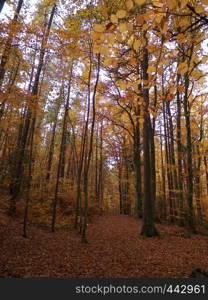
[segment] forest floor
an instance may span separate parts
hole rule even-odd
[[[29,238],[26,239],[21,236],[22,230],[22,225],[19,218],[14,219],[8,218],[8,223],[0,226],[0,277],[77,277],[134,278],[187,278],[191,272],[193,268],[201,268],[208,271],[208,235],[199,234],[188,237],[182,228],[173,225],[163,224],[156,224],[161,236],[152,238],[144,238],[139,235],[141,227],[141,221],[135,219],[127,216],[119,215],[104,215],[99,217],[95,217],[92,223],[88,225],[87,233],[89,244],[82,244],[78,233],[72,230],[60,229],[54,233],[50,233],[48,229],[39,228],[31,224],[28,229]]]

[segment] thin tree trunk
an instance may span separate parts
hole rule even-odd
[[[103,124],[101,121],[100,130],[100,149],[99,166],[98,183],[98,194],[99,204],[103,205],[103,130],[102,126],[103,128]]]
[[[161,161],[161,169],[162,185],[163,192],[162,196],[163,194],[162,207],[162,216],[165,220],[167,217],[167,205],[166,200],[167,202],[166,195],[166,185],[165,174],[165,170],[163,156],[163,148],[162,137],[161,132],[162,134],[161,127],[160,125],[160,145]]]
[[[95,149],[95,173],[94,192],[95,196],[94,197],[95,200],[94,203],[99,203],[98,187],[98,181],[99,183],[98,178],[98,124],[97,127],[96,134]]]
[[[46,180],[48,181],[50,180],[51,174],[52,164],[54,151],[55,139],[56,129],[58,120],[58,116],[60,107],[60,102],[57,98],[56,102],[55,113],[55,117],[52,129],[51,135],[50,148],[49,146],[48,161],[47,165]]]
[[[122,170],[121,157],[119,157],[118,162],[118,179],[119,195],[119,200],[120,214],[124,213],[123,212],[123,200],[122,185]]]
[[[204,156],[204,162],[206,177],[206,182],[207,194],[208,196],[208,169],[207,158],[208,157]]]
[[[195,160],[195,189],[196,203],[197,219],[197,223],[201,225],[202,223],[202,215],[201,198],[201,188],[200,184],[201,184],[200,176],[201,162],[201,158],[200,154],[199,145],[197,144],[195,148],[196,148],[196,153],[197,157]]]
[[[90,60],[89,72],[88,75],[88,94],[87,113],[86,120],[82,137],[81,144],[80,159],[78,169],[77,189],[76,209],[75,217],[75,221],[74,228],[76,229],[78,226],[78,220],[80,214],[80,220],[81,218],[81,182],[82,174],[84,163],[86,149],[87,139],[87,133],[89,120],[90,108],[90,88],[92,69],[92,65]]]
[[[152,197],[152,191],[151,168],[151,130],[152,132],[149,110],[149,90],[145,85],[143,88],[143,96],[145,104],[144,105],[144,114],[143,137],[143,145],[144,167],[144,195],[143,218],[143,223],[141,233],[142,236],[150,237],[158,235],[158,232],[154,224],[154,218],[153,213],[154,209],[154,205]],[[146,31],[145,31],[143,35],[145,40],[146,44],[143,48],[142,72],[142,78],[148,85],[148,61],[149,57],[148,53]]]
[[[170,107],[170,102],[167,102],[166,105],[168,117],[168,125],[169,130],[168,131],[168,135],[170,139],[169,144],[169,153],[170,169],[171,177],[173,188],[173,193],[172,191],[173,199],[174,218],[177,218],[178,214],[178,208],[176,199],[178,199],[178,181],[176,169],[175,155],[174,152],[174,133],[172,117]]]
[[[173,191],[172,179],[170,169],[169,151],[169,149],[168,145],[169,145],[168,141],[168,137],[167,124],[165,110],[165,105],[163,102],[163,122],[164,126],[165,142],[165,152],[166,164],[168,187],[169,208],[169,216],[168,216],[171,222],[174,222],[174,215],[173,204],[173,200],[172,189]]]
[[[179,191],[178,195],[179,203],[179,218],[180,218],[178,223],[180,226],[184,226],[184,221],[185,223],[184,216],[184,205],[183,186],[182,166],[182,153],[181,134],[181,99],[179,89],[178,89],[180,81],[181,76],[179,73],[177,76],[177,121],[176,119],[177,125],[177,158],[178,178],[178,187]]]
[[[67,122],[69,106],[70,94],[71,90],[71,86],[73,67],[73,62],[72,64],[70,74],[68,90],[67,98],[65,106],[65,110],[63,122],[62,133],[60,149],[58,166],[57,173],[54,198],[52,205],[52,216],[51,231],[54,232],[55,232],[56,219],[56,211],[58,194],[59,186],[59,180],[61,176],[61,171],[63,156],[65,144],[65,138],[67,126]]]
[[[189,75],[187,72],[184,76],[185,86],[185,90],[183,102],[185,118],[186,134],[186,142],[187,162],[187,173],[188,171],[187,178],[187,185],[188,189],[187,194],[187,205],[188,203],[186,219],[187,223],[187,227],[192,233],[196,233],[196,231],[194,223],[194,219],[193,198],[193,178],[192,157],[192,139],[191,134],[190,113],[190,109],[188,99],[189,79]]]
[[[86,229],[88,212],[88,174],[91,161],[92,152],[93,144],[94,131],[95,121],[96,112],[95,107],[95,100],[97,89],[99,79],[100,69],[100,55],[98,55],[97,69],[96,82],[95,82],[93,94],[92,99],[92,122],[90,136],[90,140],[88,156],[87,157],[84,172],[84,193],[85,197],[84,208],[84,216],[82,232],[82,237],[81,239],[82,243],[87,243],[86,233]],[[90,88],[89,90],[89,94],[88,104],[90,107]],[[86,125],[88,125],[89,119],[86,121]],[[90,60],[90,64],[92,63]],[[88,119],[89,117],[89,115],[88,114]],[[86,128],[87,131],[87,126]]]
[[[142,193],[141,174],[141,155],[140,136],[140,128],[138,118],[137,118],[134,131],[133,142],[133,154],[134,162],[135,180],[136,194],[135,213],[136,217],[141,218],[142,216]],[[140,115],[140,113],[138,110],[138,115]]]

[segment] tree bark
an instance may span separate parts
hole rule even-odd
[[[51,172],[53,157],[54,152],[55,138],[57,123],[58,119],[58,115],[60,107],[60,100],[59,102],[57,98],[57,104],[55,108],[55,117],[54,122],[52,127],[51,138],[49,150],[48,156],[47,171],[46,176],[46,180],[49,181],[51,176]]]
[[[63,156],[65,149],[65,139],[67,126],[67,122],[69,106],[70,95],[71,89],[71,85],[73,68],[73,64],[72,62],[70,73],[69,83],[67,96],[67,100],[66,100],[64,116],[63,122],[62,133],[60,149],[58,166],[57,173],[56,181],[54,198],[52,204],[52,216],[51,231],[54,232],[55,232],[56,219],[56,211],[58,195],[59,186],[59,182],[61,175],[61,170],[62,166]]]
[[[188,203],[186,219],[187,223],[187,227],[192,233],[196,233],[196,231],[194,221],[193,197],[193,177],[192,156],[192,139],[191,134],[190,113],[190,109],[188,99],[189,79],[189,75],[187,71],[184,76],[185,90],[183,102],[185,118],[186,134],[186,142],[187,162],[187,185],[188,189],[187,194],[187,205]]]
[[[144,108],[144,114],[143,137],[143,145],[144,167],[144,195],[143,218],[143,223],[141,233],[142,236],[150,237],[157,236],[158,232],[154,224],[154,218],[153,213],[154,209],[154,205],[152,197],[152,191],[151,168],[151,133],[152,129],[149,111],[149,88],[145,85],[148,85],[148,61],[149,57],[148,53],[146,31],[145,31],[143,35],[145,40],[146,44],[143,48],[142,72],[142,78],[144,82],[143,90]]]
[[[134,131],[133,140],[133,154],[134,164],[135,180],[136,194],[135,209],[135,213],[136,217],[141,218],[142,218],[142,192],[141,173],[141,154],[140,135],[140,127],[139,122],[137,117]],[[140,113],[138,110],[138,116],[139,118]]]
[[[95,102],[96,93],[99,80],[100,68],[100,54],[98,55],[97,68],[97,72],[92,99],[92,120],[90,136],[90,141],[88,154],[86,158],[84,170],[84,194],[85,198],[84,205],[84,217],[83,222],[82,235],[81,239],[82,243],[87,243],[86,230],[87,225],[88,207],[88,175],[91,161],[93,145],[94,130],[95,122],[96,111]],[[89,89],[89,94],[88,104],[90,107],[90,91]],[[86,125],[88,126],[89,119],[88,118]],[[86,128],[86,133],[87,131],[87,126]],[[92,63],[91,61],[90,59],[90,63]]]
[[[184,217],[184,205],[183,186],[182,166],[182,150],[183,152],[181,141],[181,99],[179,89],[178,89],[181,77],[181,75],[179,74],[177,74],[177,121],[176,119],[177,125],[177,131],[176,136],[177,134],[177,159],[178,179],[178,186],[179,192],[178,196],[179,202],[179,220],[178,225],[183,226],[184,226],[185,222]]]

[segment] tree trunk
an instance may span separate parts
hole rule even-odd
[[[81,239],[82,243],[87,243],[86,232],[87,221],[88,211],[88,174],[90,166],[92,153],[93,143],[94,132],[95,120],[96,113],[95,106],[95,100],[99,78],[100,70],[100,55],[98,55],[97,70],[96,81],[94,87],[94,89],[92,99],[92,122],[90,136],[90,141],[88,155],[85,162],[84,175],[84,194],[85,198],[84,207],[84,217],[83,222],[82,235]],[[90,85],[87,87],[89,88],[88,93],[89,91],[88,100],[88,106],[90,106]],[[88,119],[86,123],[86,134],[87,132],[87,128],[89,120],[90,119]],[[90,63],[92,63],[91,59],[90,58]],[[89,114],[88,117],[89,118]]]
[[[140,128],[138,118],[137,118],[134,132],[133,141],[133,152],[134,164],[135,180],[136,194],[135,213],[136,217],[141,218],[142,218],[142,193],[141,174],[141,155],[140,136]]]
[[[163,118],[164,132],[165,138],[164,136],[165,142],[165,154],[166,162],[167,168],[166,166],[167,174],[168,189],[169,207],[169,215],[168,215],[170,222],[174,222],[174,217],[173,200],[173,196],[172,192],[173,188],[172,178],[170,168],[169,148],[169,143],[167,125],[167,121],[165,111],[165,105],[163,102]]]
[[[143,35],[145,40],[146,44],[143,48],[142,72],[142,78],[145,82],[143,87],[144,109],[144,114],[143,137],[143,145],[144,167],[144,195],[143,218],[143,224],[141,232],[141,235],[148,237],[157,236],[158,232],[154,224],[154,218],[153,213],[154,209],[154,205],[152,197],[152,191],[151,168],[151,130],[152,132],[149,110],[149,90],[146,85],[148,85],[148,72],[147,74],[148,66],[148,54],[147,43],[146,30]]]
[[[200,177],[201,177],[200,173],[201,169],[201,158],[200,151],[198,143],[195,147],[195,153],[197,157],[194,161],[195,163],[195,189],[196,205],[197,219],[197,223],[201,225],[202,223],[202,218],[203,220],[202,214],[201,197],[201,182]]]
[[[179,74],[177,74],[177,121],[176,119],[177,125],[177,159],[178,179],[178,187],[179,191],[178,195],[179,203],[179,220],[178,225],[183,226],[184,226],[185,222],[184,217],[184,204],[183,189],[183,185],[182,166],[182,153],[181,134],[181,100],[180,93],[178,88],[180,81],[181,75]]]
[[[194,219],[193,200],[193,178],[192,157],[192,139],[191,134],[190,113],[190,109],[188,99],[189,79],[189,75],[187,72],[184,76],[185,88],[185,90],[183,102],[185,118],[186,134],[186,143],[187,163],[187,185],[188,189],[187,194],[187,205],[188,203],[186,219],[187,223],[187,227],[192,233],[196,233],[196,231],[194,223]]]
[[[167,205],[166,200],[167,202],[166,195],[166,185],[165,170],[163,156],[163,147],[162,138],[162,134],[161,125],[160,128],[160,146],[161,162],[161,169],[162,185],[162,196],[163,196],[161,200],[163,202],[161,203],[162,209],[162,214],[161,212],[162,218],[166,219],[167,217]]]
[[[168,117],[168,127],[169,145],[169,152],[170,170],[172,183],[173,189],[172,193],[173,197],[173,206],[174,212],[173,210],[174,215],[174,219],[178,217],[178,210],[177,201],[176,201],[178,198],[178,181],[176,169],[176,166],[174,150],[174,133],[173,124],[170,106],[170,102],[167,102],[166,105]]]
[[[71,89],[71,85],[73,68],[73,64],[72,62],[70,73],[69,83],[67,96],[67,100],[66,100],[64,116],[63,122],[62,133],[60,149],[58,166],[57,173],[54,198],[52,205],[52,216],[51,231],[54,232],[55,232],[56,219],[56,211],[58,194],[59,186],[59,182],[61,175],[61,170],[62,166],[63,156],[65,149],[65,141],[66,136],[67,122],[69,106],[70,95]]]
[[[98,194],[99,204],[103,204],[103,173],[103,127],[103,122],[101,122],[100,127],[100,147],[99,164],[98,181]]]
[[[204,163],[206,176],[206,180],[207,194],[208,196],[208,169],[207,158],[208,157],[204,156]]]
[[[56,104],[55,113],[55,117],[53,125],[51,134],[51,138],[49,150],[48,157],[47,169],[46,176],[46,180],[49,181],[51,176],[51,172],[53,157],[54,152],[55,138],[56,130],[58,119],[58,115],[60,107],[60,102],[57,106]]]

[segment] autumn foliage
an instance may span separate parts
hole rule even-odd
[[[190,260],[190,267],[197,268],[197,258],[190,255],[191,251],[201,253],[206,241],[206,232],[208,224],[208,140],[207,65],[208,55],[207,44],[208,0],[105,0],[101,1],[39,0],[33,2],[19,1],[0,1],[0,185],[1,233],[7,241],[2,256],[13,253],[8,243],[11,235],[12,244],[18,234],[18,244],[25,249],[18,257],[29,251],[26,238],[35,239],[31,247],[38,247],[39,236],[43,234],[40,244],[49,239],[49,248],[59,242],[67,230],[69,237],[81,251],[81,262],[91,247],[94,252],[105,237],[116,253],[122,246],[122,231],[125,238],[124,253],[138,251],[139,247],[149,247],[149,261],[143,262],[143,272],[139,263],[137,271],[133,270],[133,254],[128,253],[129,261],[125,268],[115,265],[115,270],[107,270],[102,266],[94,273],[87,269],[87,262],[83,261],[84,271],[75,270],[69,273],[51,269],[44,273],[40,270],[28,268],[22,276],[82,276],[132,277],[137,276],[168,276],[168,262],[163,263],[164,244],[174,242],[172,235],[176,234],[177,252],[182,254],[181,263],[174,269],[175,260],[171,261],[170,273],[173,277],[189,275],[189,268],[180,269]],[[105,223],[105,216],[109,220],[106,238],[100,219]],[[16,266],[11,263],[7,270],[20,270],[21,258]],[[173,257],[173,250],[171,245],[167,257]],[[128,236],[133,249],[127,250]],[[185,254],[190,238],[190,253]],[[82,249],[88,243],[94,245]],[[200,267],[206,268],[206,260]],[[12,225],[18,227],[13,233]],[[125,223],[127,227],[120,225],[120,221]],[[157,249],[152,258],[150,253]],[[161,269],[154,267],[157,262]],[[82,244],[78,246],[80,235]],[[137,226],[138,236],[134,235]],[[133,241],[139,244],[134,248]],[[106,251],[106,257],[112,251]],[[63,242],[60,247],[67,247]],[[163,235],[165,240],[160,244]],[[146,237],[154,238],[147,241]],[[73,262],[70,268],[75,268]]]

